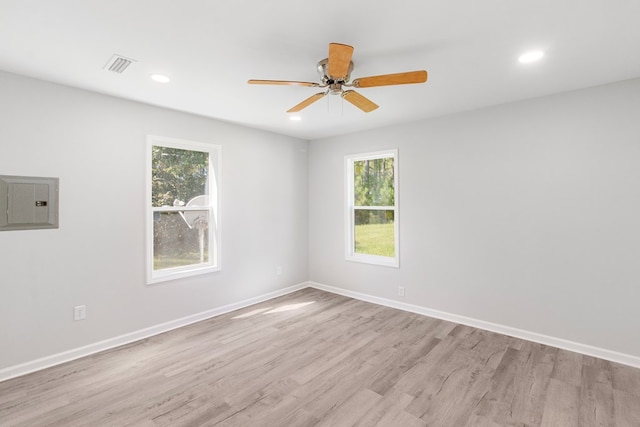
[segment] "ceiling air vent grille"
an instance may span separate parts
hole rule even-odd
[[[104,67],[106,70],[120,74],[124,72],[135,60],[116,54],[112,56],[112,57]]]

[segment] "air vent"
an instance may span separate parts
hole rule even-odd
[[[115,53],[108,62],[103,68],[109,71],[114,72],[120,74],[124,72],[135,60],[116,54]]]

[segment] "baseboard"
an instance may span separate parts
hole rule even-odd
[[[518,338],[563,349],[630,366],[640,368],[640,357],[608,350],[559,338],[502,325],[419,306],[396,301],[313,282],[309,282],[309,287],[345,296],[364,301],[397,309],[469,326]]]
[[[181,327],[288,294],[309,287],[380,305],[478,328],[591,356],[634,367],[640,368],[640,357],[617,352],[524,330],[414,305],[330,286],[315,282],[306,282],[196,314],[84,346],[60,353],[6,368],[0,369],[0,382],[64,363],[156,335]]]
[[[304,282],[299,284],[238,302],[206,311],[147,328],[63,352],[7,368],[0,369],[0,381],[3,381],[64,363],[146,338],[230,312],[294,292],[308,287],[308,283]]]

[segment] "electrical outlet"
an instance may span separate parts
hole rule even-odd
[[[398,289],[398,294],[399,296],[404,297],[405,295],[405,288],[403,286],[399,286]]]
[[[276,270],[277,275],[282,275],[282,267],[280,266],[278,266]]]
[[[80,305],[82,306],[78,306],[74,307],[74,321],[83,320],[86,318],[86,305]]]

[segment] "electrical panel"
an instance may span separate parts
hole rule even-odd
[[[59,182],[58,178],[11,176],[0,175],[0,231],[51,228],[58,228],[58,192]]]

